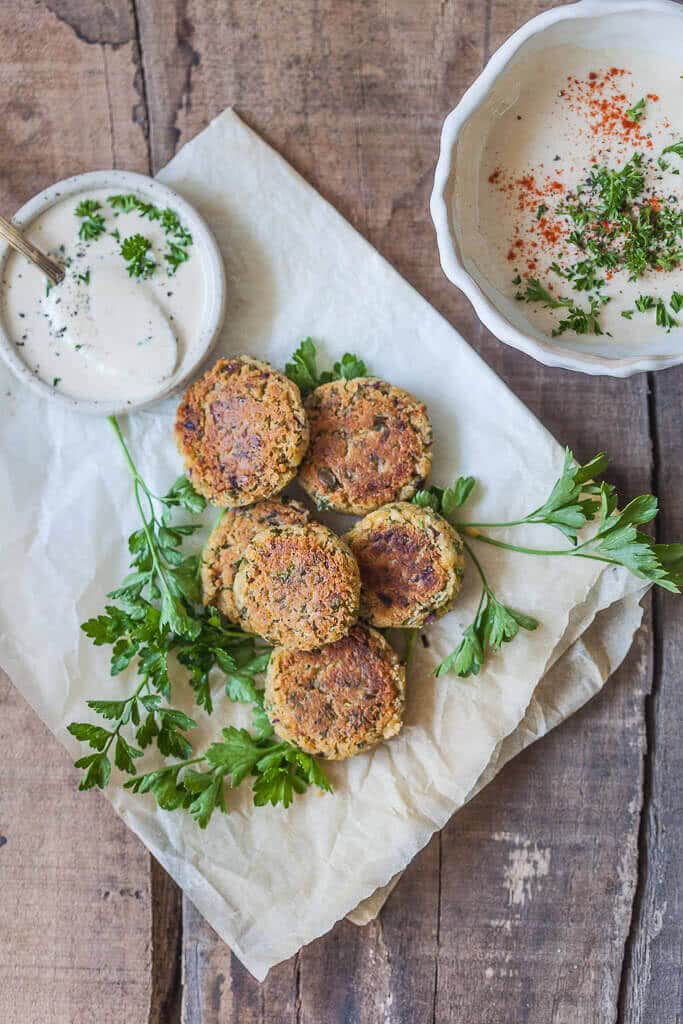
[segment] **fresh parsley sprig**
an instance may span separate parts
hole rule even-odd
[[[177,635],[195,639],[200,632],[201,624],[189,611],[190,606],[199,603],[198,556],[184,557],[179,549],[183,537],[193,533],[201,527],[193,524],[170,525],[168,510],[179,506],[196,515],[206,507],[205,499],[196,493],[186,477],[180,477],[165,497],[155,496],[140,474],[131,456],[116,418],[109,417],[133,480],[134,496],[142,524],[141,528],[133,533],[128,541],[133,571],[110,596],[126,600],[136,600],[147,587],[151,599],[161,599],[160,627],[167,627]],[[165,509],[161,515],[156,511],[158,503]]]
[[[578,463],[567,448],[562,472],[544,503],[520,519],[502,522],[468,522],[456,518],[456,511],[470,495],[474,486],[472,478],[459,478],[452,487],[445,490],[435,487],[417,493],[412,502],[431,507],[451,521],[456,528],[469,539],[514,552],[545,557],[572,556],[622,566],[638,578],[649,580],[672,593],[679,593],[683,587],[683,544],[659,544],[637,527],[653,521],[659,511],[656,496],[646,494],[635,498],[620,511],[617,507],[618,497],[613,486],[599,479],[608,467],[607,457],[601,452],[585,464]],[[521,628],[535,629],[536,620],[501,603],[493,594],[480,564],[466,540],[465,546],[478,571],[482,584],[482,592],[474,621],[467,629],[460,644],[437,668],[437,676],[453,671],[458,675],[477,674],[488,652],[499,650],[502,643],[512,640]],[[556,549],[533,548],[498,540],[484,531],[524,525],[546,525],[558,530],[571,541],[572,547]],[[578,533],[591,524],[597,527],[589,537],[581,541]]]
[[[440,677],[451,672],[460,677],[466,677],[478,674],[487,656],[499,650],[503,643],[511,642],[518,633],[520,628],[530,631],[535,630],[539,624],[535,618],[503,604],[496,597],[491,588],[481,565],[468,543],[464,542],[468,554],[476,568],[482,584],[482,589],[474,620],[465,630],[459,645],[436,667],[435,676]]]
[[[258,638],[224,621],[214,608],[200,608],[197,555],[183,556],[183,540],[200,528],[198,524],[171,523],[170,510],[181,508],[193,514],[201,513],[207,504],[185,477],[180,477],[165,496],[154,495],[137,469],[115,417],[109,418],[133,480],[134,496],[142,524],[129,538],[132,571],[108,597],[112,601],[101,614],[87,621],[81,628],[96,646],[112,646],[110,672],[115,677],[134,665],[139,676],[132,695],[119,700],[90,700],[86,705],[107,722],[108,727],[90,722],[73,722],[67,730],[94,751],[75,762],[85,772],[79,788],[106,787],[110,780],[112,747],[115,766],[132,777],[134,792],[153,792],[161,806],[167,809],[185,808],[204,828],[217,805],[224,809],[223,777],[231,775],[233,787],[245,777],[227,754],[236,748],[235,733],[243,750],[250,744],[259,753],[249,771],[254,777],[254,803],[288,803],[311,783],[329,791],[329,783],[314,759],[293,745],[272,740],[273,729],[263,707],[263,690],[257,687],[255,676],[265,671],[271,651]],[[226,695],[231,701],[252,704],[255,737],[244,730],[225,730],[233,744],[212,744],[204,755],[195,756],[185,733],[197,726],[193,719],[171,705],[171,683],[168,670],[170,655],[188,671],[196,702],[210,714],[213,708],[209,676],[215,667],[224,674]],[[135,762],[152,743],[164,757],[180,758],[182,762],[138,776]],[[212,767],[206,772],[185,772],[179,780],[181,769],[207,761]],[[136,746],[122,730],[133,729]]]
[[[486,529],[538,524],[550,525],[558,529],[576,545],[579,530],[593,520],[600,507],[600,485],[595,480],[604,474],[608,466],[607,456],[600,452],[584,465],[577,463],[571,451],[566,448],[563,470],[545,502],[522,518],[512,521],[489,523],[461,522],[457,525],[463,529]],[[450,513],[443,512],[448,517]]]
[[[482,587],[479,601],[473,622],[466,628],[459,644],[436,668],[435,673],[439,677],[449,673],[462,677],[478,674],[488,654],[496,652],[504,643],[513,640],[520,628],[535,630],[539,624],[534,618],[505,605],[497,599],[488,581],[482,566],[466,540],[464,546],[478,573]],[[455,513],[468,499],[476,484],[475,477],[458,477],[452,486],[444,489],[434,486],[416,493],[412,500],[414,504],[424,507],[428,506],[458,526]]]
[[[658,501],[654,495],[646,494],[633,499],[621,512],[617,509],[618,497],[614,486],[598,479],[607,470],[608,460],[602,452],[583,465],[577,463],[572,452],[566,448],[563,471],[546,502],[523,519],[502,523],[459,522],[456,526],[474,539],[501,548],[522,553],[546,556],[576,556],[623,566],[639,578],[647,579],[672,592],[679,593],[683,583],[683,566],[680,555],[681,545],[659,545],[648,535],[636,528],[655,519],[658,511]],[[533,524],[548,525],[558,529],[573,542],[571,548],[550,550],[526,547],[499,541],[485,534],[483,530]],[[590,523],[597,523],[597,532],[579,543],[577,532]]]
[[[356,356],[350,353],[345,353],[340,361],[335,363],[332,371],[318,372],[317,363],[317,350],[312,338],[306,337],[292,355],[292,361],[285,365],[285,372],[288,377],[295,382],[304,396],[322,384],[341,379],[348,380],[369,375],[365,363]]]
[[[237,788],[248,776],[253,778],[253,802],[257,806],[282,804],[285,808],[289,807],[295,795],[303,792],[312,784],[326,792],[332,792],[330,783],[314,758],[288,742],[275,740],[270,732],[253,736],[247,730],[228,727],[222,730],[222,740],[211,744],[204,755],[187,759],[177,764],[126,781],[125,787],[137,793],[151,793],[161,808],[166,810],[185,809],[201,828],[206,828],[215,810],[226,813],[225,784],[228,778],[231,788]],[[203,772],[196,769],[199,764],[209,765]]]

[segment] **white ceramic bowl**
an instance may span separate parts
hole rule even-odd
[[[0,315],[0,355],[21,382],[51,402],[85,413],[103,415],[123,413],[152,404],[180,389],[206,357],[216,341],[224,319],[226,287],[223,261],[217,244],[207,225],[193,207],[177,193],[153,179],[137,173],[115,170],[86,172],[55,183],[28,201],[13,218],[13,223],[20,229],[26,227],[40,214],[65,197],[99,189],[110,189],[117,192],[134,192],[159,206],[172,208],[191,232],[195,249],[201,259],[206,285],[206,300],[203,318],[197,339],[172,376],[156,391],[132,402],[77,399],[62,393],[39,379],[21,359],[6,332]],[[11,249],[3,242],[0,246],[0,278]]]
[[[444,123],[430,208],[437,235],[441,263],[446,276],[467,295],[484,325],[503,342],[522,351],[549,366],[558,366],[593,374],[626,377],[638,372],[658,369],[683,363],[683,327],[667,334],[659,328],[644,331],[642,340],[628,345],[611,344],[606,338],[572,340],[565,335],[553,340],[530,323],[525,314],[526,304],[516,303],[506,296],[487,279],[486,268],[473,261],[468,236],[461,231],[455,206],[463,202],[477,203],[477,195],[457,193],[468,186],[455,174],[458,146],[463,144],[463,129],[489,96],[501,74],[529,54],[551,46],[571,44],[590,49],[646,50],[680,60],[683,52],[683,7],[672,0],[582,0],[574,5],[563,6],[541,14],[519,29],[494,55]],[[483,148],[485,139],[479,136],[473,145]],[[466,159],[476,161],[477,152],[467,152]]]

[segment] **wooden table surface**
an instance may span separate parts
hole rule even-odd
[[[70,760],[4,676],[0,676],[0,1017],[3,1024],[218,1024],[356,1022],[491,1024],[680,1024],[683,1012],[683,820],[681,816],[683,628],[682,605],[657,593],[626,662],[600,696],[571,720],[518,758],[417,857],[376,922],[362,929],[343,921],[257,985],[98,794],[78,795]],[[683,539],[682,368],[620,381],[549,370],[500,344],[481,327],[467,301],[440,273],[428,203],[442,120],[497,46],[517,27],[548,4],[534,0],[4,0],[0,7],[0,210],[7,215],[54,179],[88,169],[113,166],[153,173],[227,105],[231,105],[341,211],[457,328],[555,434],[584,458],[605,447],[613,459],[613,478],[626,495],[653,490],[661,496],[660,539]]]

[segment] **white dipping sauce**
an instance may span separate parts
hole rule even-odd
[[[2,279],[1,320],[21,359],[38,378],[71,397],[104,401],[144,399],[169,382],[198,338],[204,318],[206,287],[201,255],[193,244],[187,246],[188,259],[171,275],[163,257],[173,236],[165,232],[160,222],[142,217],[138,211],[116,212],[107,201],[112,189],[89,191],[60,200],[34,220],[23,234],[65,267],[65,278],[60,285],[49,287],[45,274],[17,253],[9,254]],[[121,250],[121,241],[138,233],[151,242],[148,254],[157,264],[152,274],[145,278],[130,277]],[[105,218],[105,230],[97,239],[85,240],[78,237],[83,220],[74,211],[84,198],[100,202],[98,213]]]

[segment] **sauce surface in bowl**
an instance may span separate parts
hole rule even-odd
[[[0,313],[5,331],[23,362],[42,381],[75,399],[136,401],[152,395],[172,379],[196,341],[204,318],[206,287],[201,255],[195,248],[190,233],[172,211],[156,206],[137,194],[128,193],[112,198],[112,190],[97,189],[60,199],[36,218],[23,233],[65,267],[65,279],[52,287],[42,273],[18,254],[10,253],[3,269]]]
[[[474,180],[475,204],[461,204],[459,216],[473,262],[500,293],[519,304],[518,313],[543,334],[589,340],[598,336],[606,351],[661,334],[663,345],[674,344],[673,332],[683,331],[683,94],[680,62],[655,54],[564,45],[536,51],[510,66],[498,81],[493,94],[471,120],[470,133],[486,131],[476,168],[464,169]]]

